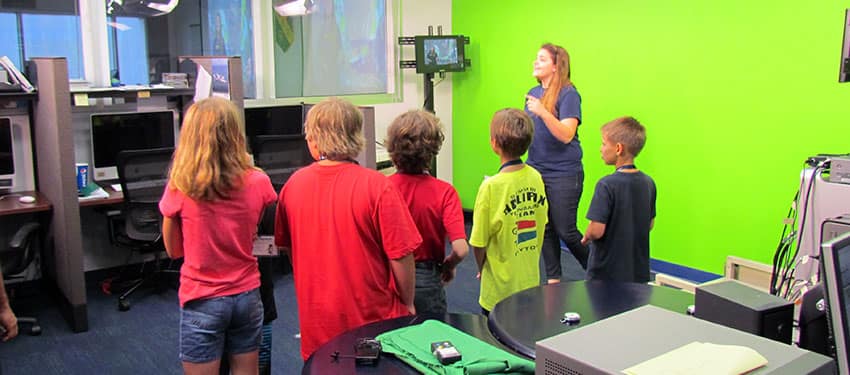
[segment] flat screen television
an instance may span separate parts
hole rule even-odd
[[[441,36],[414,36],[414,44],[417,73],[452,72],[465,71],[465,61],[464,47],[466,38],[461,35],[443,35]]]
[[[843,31],[844,31],[841,56],[839,78],[839,82],[846,82],[850,81],[850,8],[845,10],[844,27]]]
[[[839,374],[850,374],[850,366],[847,361],[850,349],[850,321],[847,320],[850,316],[850,231],[823,243],[821,247],[823,282],[825,293],[825,300],[828,312],[830,330],[834,340],[835,358],[838,364]]]
[[[15,163],[13,145],[12,122],[7,118],[0,118],[0,189],[10,189],[14,187],[15,167]]]
[[[245,130],[246,140],[250,146],[254,137],[258,136],[273,135],[296,135],[303,134],[304,112],[304,106],[300,104],[293,105],[258,107],[245,108],[244,112],[245,116]]]
[[[90,167],[94,181],[105,181],[118,179],[116,164],[116,158],[119,151],[173,147],[178,136],[179,126],[177,113],[173,110],[151,112],[109,113],[91,114],[92,165]]]

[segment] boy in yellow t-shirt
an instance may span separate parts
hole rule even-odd
[[[469,242],[473,249],[478,266],[481,283],[479,303],[485,316],[501,300],[517,292],[540,284],[539,259],[545,226],[548,219],[548,204],[541,175],[533,168],[523,163],[520,158],[527,150],[533,137],[533,123],[526,113],[516,109],[504,109],[495,113],[490,125],[491,147],[500,158],[502,164],[498,174],[487,179],[481,184],[476,198],[473,215],[473,224]]]

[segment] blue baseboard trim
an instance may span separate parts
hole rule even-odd
[[[722,277],[722,275],[712,273],[684,266],[656,259],[650,258],[650,267],[653,272],[662,273],[676,277],[692,281],[697,283],[701,283],[717,279]]]
[[[650,258],[650,268],[653,273],[662,273],[697,283],[701,283],[717,279],[723,277],[723,275],[716,274],[656,259]],[[463,209],[465,221],[467,225],[471,225],[472,221],[472,210],[468,209]],[[568,251],[565,244],[561,242],[562,251]]]

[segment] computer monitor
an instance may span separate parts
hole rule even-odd
[[[850,231],[825,242],[821,246],[823,281],[825,292],[825,300],[828,312],[830,330],[834,339],[834,356],[838,364],[840,374],[850,374],[850,365],[848,365],[848,356],[850,349],[850,321],[847,320],[850,316]]]
[[[304,106],[300,104],[296,105],[273,106],[245,108],[245,130],[246,140],[250,147],[255,136],[276,135],[296,135],[303,134],[304,112]]]
[[[466,37],[459,35],[449,35],[445,36],[414,36],[414,45],[416,61],[416,73],[452,72],[464,71],[466,66],[465,61],[464,46],[466,42]]]
[[[92,147],[92,164],[90,168],[94,180],[99,181],[116,180],[118,176],[116,165],[116,157],[120,151],[174,147],[179,131],[178,116],[175,110],[166,110],[153,112],[111,113],[92,114],[90,123]]]
[[[251,145],[254,152],[254,161],[256,166],[264,170],[269,176],[274,187],[278,191],[295,171],[314,162],[313,158],[309,151],[304,135],[263,135],[254,137]]]
[[[0,118],[0,190],[12,189],[14,186],[15,166],[12,129],[11,121],[7,118]]]

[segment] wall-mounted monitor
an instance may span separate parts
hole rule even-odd
[[[120,151],[171,147],[175,147],[179,129],[178,121],[179,115],[173,109],[153,112],[109,113],[92,114],[90,123],[92,147],[92,163],[90,167],[93,179],[99,181],[116,180],[118,177],[116,165],[116,157]]]
[[[467,39],[461,35],[446,35],[442,36],[414,36],[414,42],[417,73],[452,72],[464,71],[466,67],[464,48]]]
[[[838,374],[850,374],[850,365],[847,358],[850,354],[850,308],[850,231],[826,242],[821,245],[822,267],[822,278],[825,291],[825,299],[832,336],[834,340],[835,358],[838,364]]]
[[[12,127],[11,122],[8,118],[0,118],[0,189],[10,189],[14,187],[14,176],[15,174]]]
[[[245,129],[246,137],[249,143],[251,138],[261,135],[294,135],[303,134],[304,112],[304,106],[300,104],[293,105],[254,107],[244,108],[245,118]]]
[[[846,82],[850,81],[850,8],[845,10],[844,26],[843,29],[844,34],[843,38],[839,76],[839,82]]]

